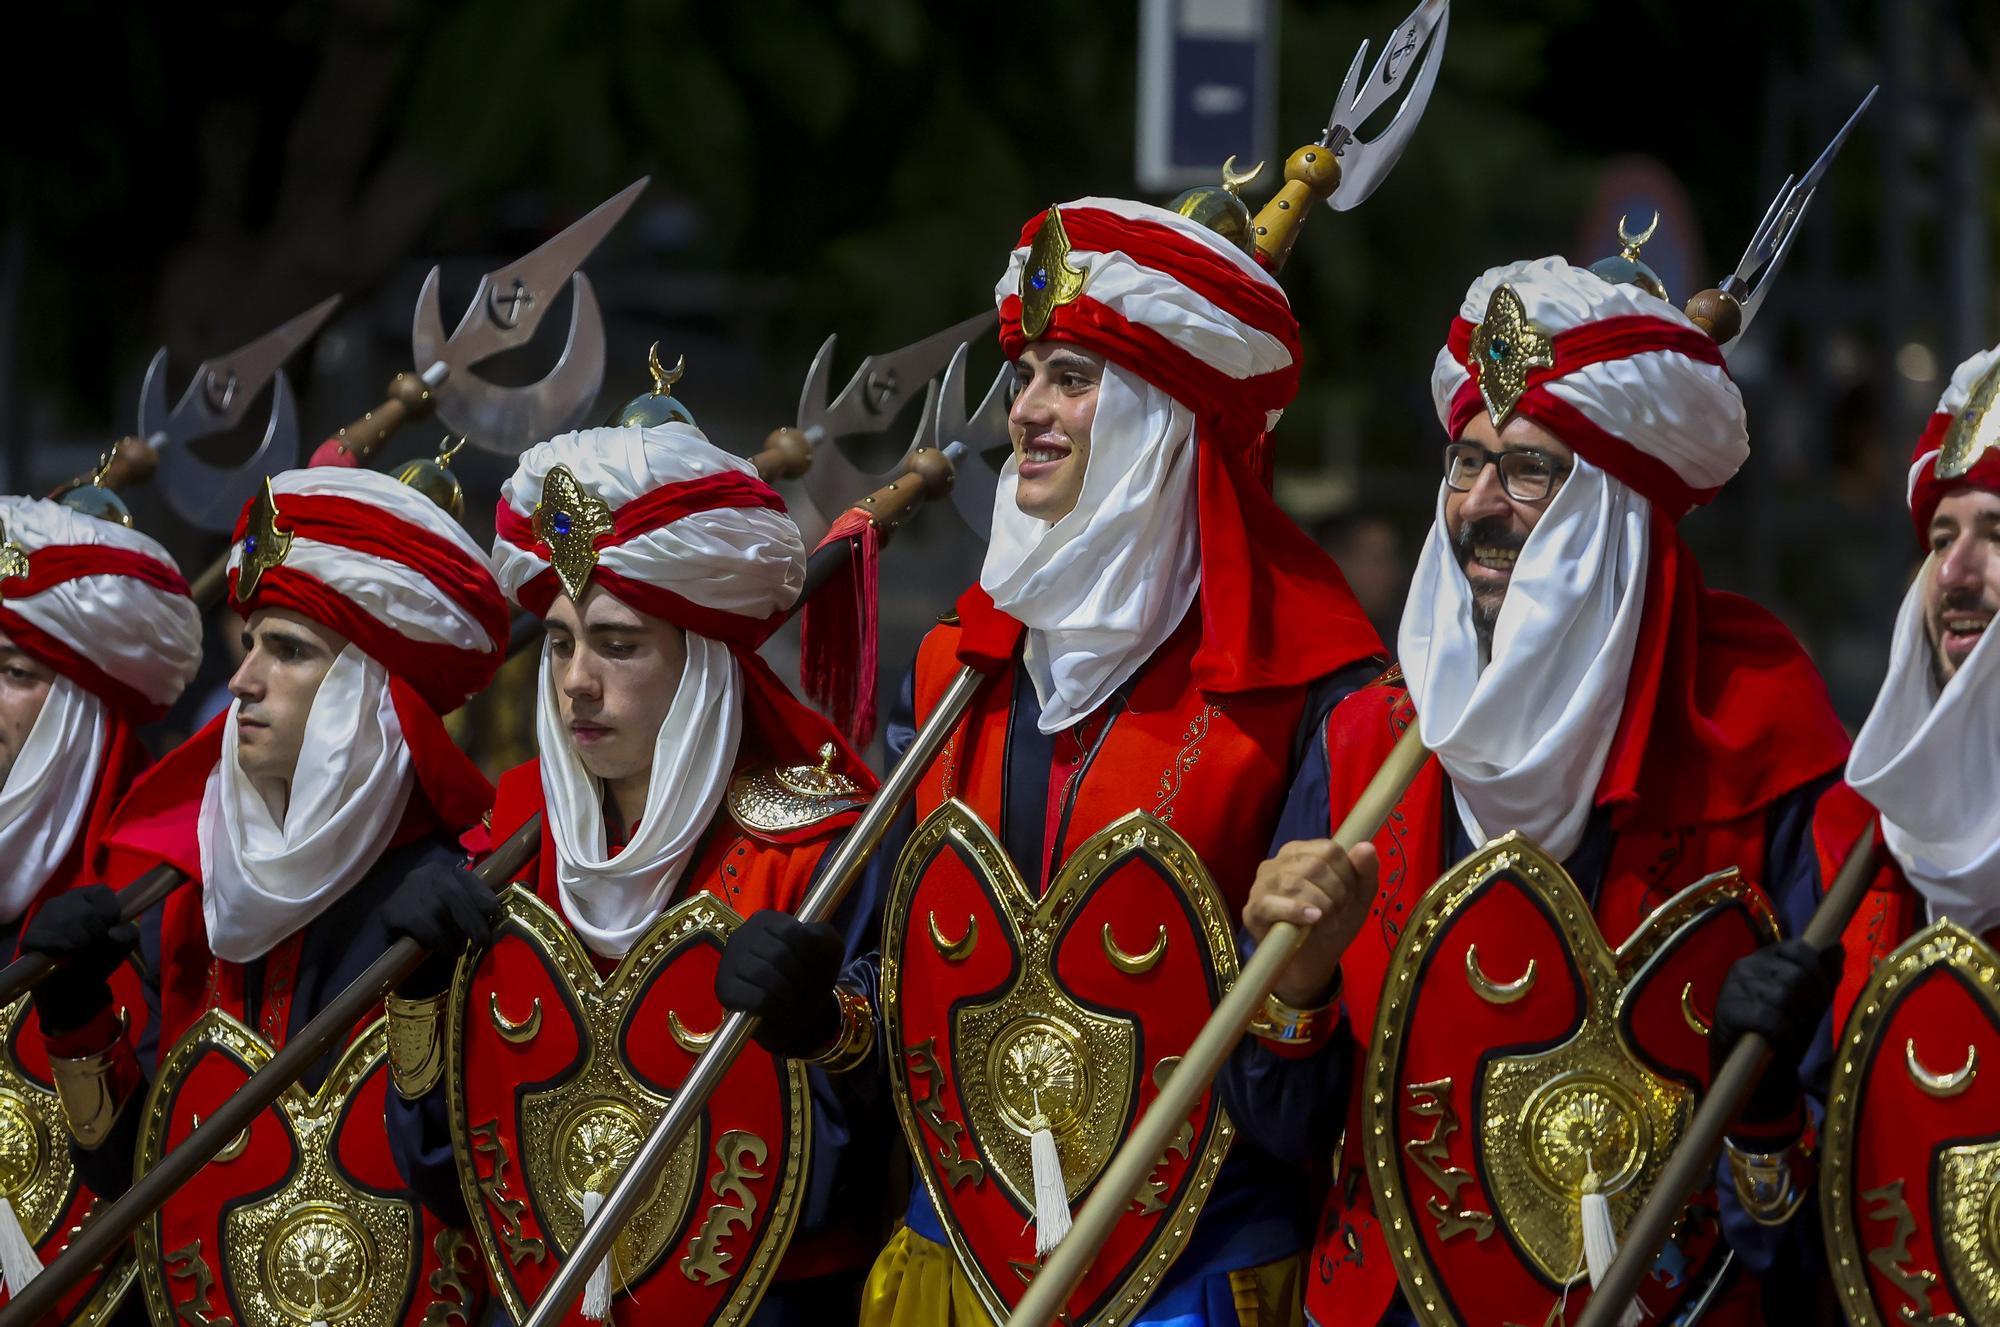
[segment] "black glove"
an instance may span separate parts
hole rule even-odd
[[[381,916],[389,935],[413,939],[430,952],[421,967],[396,988],[402,998],[421,999],[439,994],[448,987],[458,959],[467,947],[482,947],[489,943],[501,908],[495,892],[468,869],[431,860],[413,869],[383,906]]]
[[[63,964],[36,986],[34,996],[44,1035],[61,1035],[81,1029],[114,1001],[108,980],[141,941],[137,924],[121,920],[119,897],[104,884],[95,884],[56,896],[39,909],[22,936],[21,952],[45,954]]]
[[[1760,1124],[1780,1119],[1799,1101],[1799,1069],[1833,997],[1843,962],[1839,944],[1822,952],[1800,938],[1769,945],[1733,963],[1719,993],[1710,1041],[1711,1069],[1718,1069],[1742,1036],[1753,1031],[1764,1036],[1773,1048],[1773,1056],[1759,1085],[1738,1115],[1745,1123]]]
[[[783,911],[765,910],[754,913],[730,935],[714,979],[717,998],[728,1010],[755,1015],[761,1020],[755,1038],[767,1052],[801,1059],[827,1046],[840,1030],[840,1009],[833,992],[845,951],[838,932],[831,925],[803,923]]]

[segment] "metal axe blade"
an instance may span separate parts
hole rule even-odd
[[[512,457],[525,447],[584,420],[602,383],[605,364],[603,318],[589,281],[577,270],[642,193],[650,179],[642,177],[526,256],[483,276],[467,309],[449,338],[444,335],[439,292],[440,270],[434,267],[424,282],[413,318],[412,349],[421,376],[435,394],[437,415],[450,428],[483,449]],[[523,387],[500,387],[475,377],[471,368],[495,355],[528,342],[567,280],[574,292],[568,337],[555,367],[539,381]]]
[[[967,526],[983,540],[989,535],[1001,470],[1012,448],[1007,419],[1012,397],[1013,364],[1004,364],[977,407],[967,414],[965,387],[970,347],[962,345],[943,375],[934,441],[937,448],[950,454],[955,446],[956,474],[951,496],[955,509]]]
[[[170,506],[189,523],[212,532],[228,532],[265,475],[297,465],[301,445],[294,398],[280,366],[326,323],[341,301],[337,294],[238,349],[203,361],[172,411],[167,408],[167,350],[158,351],[149,365],[140,396],[138,434],[158,455],[158,482]],[[267,382],[273,385],[271,410],[261,442],[248,458],[233,467],[215,466],[194,455],[188,444],[238,426]]]
[[[863,472],[838,445],[839,439],[879,433],[888,426],[919,386],[930,383],[964,342],[985,330],[998,315],[990,310],[896,350],[867,356],[829,407],[827,400],[831,361],[837,338],[829,337],[816,355],[802,390],[798,426],[815,449],[812,463],[803,480],[807,493],[822,511],[838,511],[858,492],[870,492],[893,479],[904,469],[909,450],[929,442],[926,430],[890,467],[876,473]]]

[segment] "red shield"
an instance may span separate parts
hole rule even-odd
[[[1821,1199],[1831,1264],[1849,1319],[1858,1324],[2000,1322],[2000,1066],[2000,955],[1976,936],[1947,920],[1916,934],[1879,965],[1856,1002],[1839,1044],[1825,1123]]]
[[[452,991],[447,1059],[452,1125],[462,1187],[490,1268],[514,1318],[525,1319],[581,1235],[587,1207],[610,1189],[659,1119],[724,1015],[712,989],[722,945],[740,918],[706,892],[692,895],[667,912],[608,976],[601,976],[587,951],[553,909],[517,886],[503,894],[504,916],[493,945],[461,962]],[[696,1325],[744,1322],[754,1310],[795,1224],[809,1140],[808,1092],[802,1067],[751,1045],[729,1070],[695,1128],[676,1150],[651,1198],[626,1224],[613,1247],[613,1283],[648,1320]],[[574,1306],[565,1322],[583,1322]]]
[[[1558,1323],[1578,1317],[1589,1294],[1581,1240],[1581,1199],[1587,1191],[1605,1195],[1617,1231],[1633,1218],[1706,1086],[1708,1017],[1730,963],[1776,937],[1764,898],[1730,871],[1698,882],[1663,904],[1615,953],[1598,934],[1587,902],[1559,866],[1519,834],[1509,834],[1468,857],[1433,885],[1413,911],[1389,967],[1363,1086],[1364,1143],[1373,1191],[1406,1298],[1426,1327]],[[1699,1285],[1690,1280],[1720,1238],[1712,1210],[1691,1210],[1673,1245],[1641,1292],[1648,1309],[1662,1316]]]
[[[1046,895],[1037,900],[993,833],[962,803],[951,800],[927,817],[904,850],[887,910],[883,978],[886,1041],[899,1114],[919,1172],[960,1260],[995,1319],[1004,1319],[1035,1272],[1030,1137],[1038,1113],[1054,1133],[1070,1203],[1079,1205],[1238,973],[1230,911],[1188,843],[1151,815],[1133,812],[1090,837],[1058,872]],[[1205,1097],[1153,1171],[1068,1303],[1070,1324],[1124,1321],[1139,1306],[1185,1243],[1234,1132],[1219,1106]]]
[[[382,1120],[388,1081],[385,1025],[379,1020],[348,1045],[316,1093],[294,1084],[139,1229],[136,1240],[142,1279],[154,1321],[281,1323],[322,1321],[340,1327],[383,1327],[435,1318],[476,1321],[480,1294],[476,1255],[464,1233],[436,1226],[405,1189],[388,1148]],[[138,1170],[149,1170],[273,1056],[261,1038],[225,1012],[210,1010],[164,1056],[145,1106]]]

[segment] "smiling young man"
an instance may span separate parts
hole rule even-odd
[[[1928,1195],[1949,1189],[1952,1153],[1993,1132],[1992,1096],[1970,1090],[1985,1065],[1975,1046],[1992,1044],[1991,1014],[1968,1018],[1906,961],[1898,988],[1867,994],[1882,965],[1919,931],[1945,920],[2000,946],[2000,805],[1991,792],[2000,762],[2000,653],[1990,629],[2000,609],[2000,347],[1959,364],[1914,451],[1907,494],[1919,546],[1928,551],[1897,614],[1885,682],[1854,743],[1845,778],[1821,799],[1813,831],[1826,880],[1865,833],[1886,848],[1888,859],[1870,882],[1843,937],[1830,1026],[1823,1022],[1830,994],[1808,956],[1765,951],[1736,963],[1726,992],[1743,1011],[1735,1026],[1717,1028],[1728,1041],[1750,1029],[1789,1045],[1803,1031],[1821,1029],[1797,1074],[1773,1061],[1784,1091],[1805,1083],[1819,1115],[1838,1061],[1848,1082],[1850,1137],[1840,1163],[1852,1178],[1840,1223],[1863,1226],[1860,1244],[1887,1254],[1858,1259],[1839,1276],[1850,1310],[1869,1300],[1882,1320],[1977,1320],[1981,1292],[1952,1251],[1991,1227],[1986,1208],[1962,1209]],[[1807,1125],[1762,1147],[1760,1163],[1742,1175],[1777,1219],[1790,1218],[1805,1200],[1814,1178],[1818,1129]],[[1939,1159],[1931,1175],[1901,1171],[1910,1157]],[[1814,1203],[1796,1224],[1815,1228],[1820,1205]],[[1941,985],[1957,986],[1947,965]]]
[[[1270,499],[1268,432],[1297,389],[1299,332],[1282,291],[1253,256],[1213,231],[1161,207],[1095,197],[1049,210],[1028,223],[997,287],[1002,345],[1018,373],[1009,422],[1014,454],[1003,468],[981,580],[924,640],[889,727],[890,758],[899,760],[962,666],[986,677],[875,861],[889,894],[879,1004],[898,1111],[917,1174],[904,1226],[874,1265],[861,1318],[866,1325],[980,1323],[1003,1318],[1236,970],[1233,922],[1297,761],[1335,697],[1379,670],[1379,642],[1332,564]],[[1204,1101],[1071,1300],[1071,1322],[1290,1322],[1311,1218],[1305,1175],[1275,1160]]]
[[[500,778],[491,831],[496,841],[539,816],[541,843],[488,948],[468,968],[453,1008],[456,1085],[440,1081],[434,1055],[412,1057],[433,1072],[400,1074],[398,1111],[424,1119],[420,1167],[462,1177],[503,1298],[525,1318],[721,1017],[716,992],[769,961],[763,931],[801,903],[827,852],[863,807],[875,781],[826,721],[794,699],[756,652],[801,594],[806,552],[783,503],[745,462],[714,447],[689,423],[570,432],[528,450],[502,491],[492,561],[507,596],[545,624],[536,709],[539,756]],[[830,991],[848,952],[872,946],[879,916],[859,897],[834,923],[807,927],[806,955],[769,988],[763,1049],[744,1054],[710,1101],[681,1196],[642,1207],[618,1246],[615,1274],[569,1318],[703,1322],[737,1313],[771,1326],[852,1318],[880,1207],[884,1137],[879,1086],[864,1070],[874,1042],[864,997]],[[429,1013],[405,999],[391,1017],[436,1022],[444,982],[437,980]],[[540,1101],[560,1101],[565,1123],[552,1145]],[[460,1111],[458,1136],[484,1139],[454,1159],[449,1111]],[[441,910],[434,927],[446,933],[458,918]],[[483,923],[461,933],[483,941]]]
[[[191,877],[142,927],[119,924],[111,891],[94,885],[53,900],[29,925],[22,947],[67,960],[35,995],[80,1169],[99,1192],[116,1195],[163,1153],[377,959],[402,929],[409,903],[457,880],[454,840],[487,811],[492,789],[447,735],[441,718],[489,682],[507,640],[505,605],[480,552],[454,520],[415,490],[368,470],[318,469],[280,473],[244,511],[230,556],[231,602],[245,618],[245,658],[230,682],[232,706],[137,782],[109,833],[110,879],[119,885],[162,863]],[[446,1313],[474,1321],[484,1289],[468,1235],[427,1214],[398,1175],[381,1116],[389,1077],[385,1027],[371,1018],[162,1208],[138,1239],[141,1278],[154,1320],[334,1321],[365,1301],[381,1323],[420,1323]],[[159,1027],[157,1065],[144,1067],[104,979],[135,947],[142,950]]]
[[[48,500],[0,497],[0,952],[12,956],[22,928],[46,901],[102,877],[105,837],[118,803],[149,760],[137,732],[176,700],[200,664],[200,620],[173,559],[157,542],[134,530]],[[30,1130],[60,1138],[62,1128],[37,1024],[24,1018],[25,998],[0,1013],[0,1090],[18,1107],[0,1138],[25,1163],[10,1174],[0,1223],[15,1223],[43,1262],[58,1254],[95,1199],[62,1150],[39,1146]],[[130,1259],[120,1259],[109,1273],[88,1278],[62,1305],[62,1321],[98,1320],[130,1280]],[[146,1015],[137,972],[126,965],[112,975],[120,997],[141,1029]],[[21,1273],[7,1265],[9,1288]],[[0,1249],[21,1247],[11,1239],[0,1239]]]
[[[1609,1194],[1623,1222],[1642,1189],[1614,1160],[1648,1155],[1619,1103],[1654,1090],[1633,1061],[1591,1062],[1615,1084],[1524,1137],[1475,1091],[1493,1057],[1561,1044],[1585,1015],[1542,1006],[1566,998],[1562,964],[1590,965],[1582,950],[1626,942],[1665,901],[1716,870],[1741,868],[1749,916],[1771,906],[1794,935],[1817,899],[1810,810],[1846,750],[1822,683],[1789,633],[1748,601],[1707,590],[1674,521],[1720,488],[1748,456],[1743,404],[1714,343],[1676,308],[1643,289],[1552,258],[1494,268],[1472,285],[1433,372],[1433,395],[1447,436],[1437,510],[1402,621],[1399,650],[1406,679],[1364,688],[1331,714],[1324,749],[1351,752],[1347,762],[1307,761],[1243,917],[1254,939],[1278,922],[1319,923],[1278,987],[1278,1003],[1315,1011],[1309,1036],[1246,1041],[1225,1079],[1225,1098],[1245,1129],[1302,1166],[1321,1166],[1340,1137],[1306,1303],[1316,1324],[1544,1322],[1562,1304],[1572,1319],[1589,1292],[1579,1237],[1587,1195]],[[1518,910],[1507,921],[1460,923],[1492,889],[1440,908],[1425,897],[1449,866],[1507,831],[1519,831],[1576,884],[1589,915],[1546,923]],[[1327,840],[1394,739],[1413,722],[1432,753],[1375,843],[1344,856]],[[1727,1251],[1712,1198],[1695,1202],[1643,1296],[1662,1315],[1709,1286]],[[1391,1186],[1410,1213],[1375,1211],[1364,1147],[1393,1128],[1409,1178]],[[1371,1132],[1360,1085],[1388,996],[1401,1053],[1380,1063],[1382,1127]],[[1754,1278],[1732,1273],[1707,1322],[1762,1322]],[[1782,1085],[1750,1111],[1745,1137],[1794,1129],[1795,1093]],[[1413,988],[1397,946],[1411,940],[1458,947]],[[1739,1262],[1768,1266],[1776,1255],[1748,1235]],[[1608,1138],[1604,1157],[1561,1150],[1585,1135]],[[1542,1167],[1528,1186],[1512,1185],[1506,1166]],[[1541,1023],[1495,1024],[1489,1005]],[[1554,1082],[1576,1064],[1551,1062],[1536,1072]],[[1489,925],[1469,950],[1463,925]],[[1438,1072],[1405,1084],[1419,1062]]]

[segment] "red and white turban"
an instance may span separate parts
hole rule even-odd
[[[1942,497],[1954,487],[1969,486],[2000,491],[2000,345],[1974,354],[1955,369],[1948,385],[1916,445],[1908,478],[1908,499],[1920,544],[1928,546],[1930,522]]]
[[[696,427],[676,422],[653,427],[596,428],[564,434],[529,449],[504,487],[497,514],[492,566],[505,594],[527,611],[542,617],[564,588],[556,549],[574,546],[587,565],[588,579],[637,610],[723,642],[755,648],[779,625],[803,587],[805,554],[801,538],[780,497],[742,460],[711,445]],[[549,474],[561,467],[571,483],[537,522]]]
[[[556,852],[559,898],[568,921],[595,953],[622,958],[662,911],[718,813],[741,758],[788,763],[811,758],[824,744],[833,744],[845,773],[870,786],[866,770],[824,719],[795,700],[754,650],[783,620],[804,585],[805,549],[781,499],[746,462],[711,445],[693,425],[674,422],[652,427],[606,427],[564,434],[530,449],[501,491],[492,561],[506,594],[528,611],[546,617],[560,594],[580,604],[595,588],[642,614],[668,621],[685,632],[686,660],[670,707],[655,738],[647,799],[630,842],[614,852],[607,841],[602,787],[586,768],[562,717],[551,656],[544,650],[536,720],[546,821]]]
[[[200,662],[201,623],[180,573],[166,549],[143,534],[51,501],[0,496],[0,630],[23,652],[56,674],[39,714],[0,784],[0,918],[11,923],[47,888],[63,888],[95,878],[99,845],[111,811],[146,758],[133,728],[164,713],[192,678]]]
[[[1074,512],[1052,525],[1027,516],[1015,504],[1017,461],[1004,468],[981,586],[960,599],[961,658],[988,669],[1010,659],[1023,628],[1043,637],[1027,655],[1048,731],[1081,719],[1142,666],[1198,600],[1202,637],[1191,667],[1198,684],[1211,694],[1302,684],[1380,651],[1380,643],[1334,565],[1271,500],[1269,432],[1297,391],[1300,369],[1299,329],[1284,292],[1257,261],[1214,231],[1164,208],[1120,199],[1087,198],[1049,209],[1028,222],[996,288],[1002,347],[1011,360],[1039,341],[1069,344],[1105,357],[1083,489]]]
[[[24,652],[140,723],[160,718],[193,677],[201,657],[201,622],[178,567],[164,548],[148,536],[48,500],[0,496],[0,627]]]
[[[441,713],[450,713],[487,686],[505,657],[508,614],[481,550],[455,519],[417,490],[373,470],[315,467],[284,472],[268,481],[275,517],[265,529],[262,497],[248,503],[236,526],[228,573],[232,607],[245,616],[262,607],[299,612],[347,637]]]
[[[275,475],[238,520],[228,566],[232,607],[247,617],[261,610],[293,611],[344,636],[349,641],[318,685],[286,796],[258,787],[237,761],[240,700],[225,714],[216,761],[206,779],[199,828],[204,922],[210,949],[228,962],[250,962],[308,923],[361,879],[396,841],[420,832],[459,833],[473,826],[491,805],[492,787],[446,733],[441,717],[486,687],[504,659],[508,630],[507,608],[478,547],[453,518],[421,493],[378,471],[318,466]],[[205,732],[190,747],[216,741]]]
[[[1432,392],[1441,423],[1454,440],[1481,411],[1491,411],[1496,430],[1515,414],[1532,420],[1675,518],[1711,499],[1748,457],[1747,412],[1715,341],[1670,304],[1630,284],[1614,284],[1559,256],[1494,267],[1472,284],[1433,367]]]

